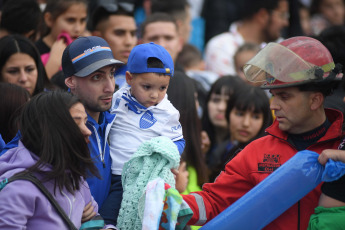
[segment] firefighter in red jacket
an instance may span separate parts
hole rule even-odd
[[[212,219],[259,183],[298,152],[306,149],[320,153],[325,149],[337,149],[343,136],[342,129],[343,117],[341,112],[323,108],[324,98],[330,94],[335,86],[334,82],[340,75],[341,66],[335,65],[329,51],[317,40],[307,37],[294,37],[285,40],[280,43],[270,43],[245,65],[244,70],[247,79],[253,82],[262,82],[262,88],[269,89],[273,97],[270,106],[276,117],[275,121],[266,131],[268,135],[254,141],[248,145],[232,160],[226,164],[225,168],[213,183],[204,184],[202,191],[182,196],[189,205],[194,213],[188,224],[193,225],[203,225]],[[264,228],[272,230],[283,229],[289,230],[298,229],[307,229],[309,219],[318,203],[321,192],[320,185]]]

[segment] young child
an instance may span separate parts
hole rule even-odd
[[[83,34],[86,28],[87,8],[87,0],[47,0],[47,4],[43,13],[44,17],[44,21],[46,28],[42,35],[42,38],[37,41],[36,45],[40,53],[49,79],[52,79],[55,74],[59,72],[61,65],[62,54],[67,45],[68,45],[75,39]],[[63,80],[65,79],[61,74]]]
[[[161,136],[165,136],[171,139],[176,145],[181,155],[185,145],[182,133],[182,128],[179,119],[179,113],[169,101],[166,94],[170,79],[174,73],[174,64],[170,55],[162,46],[152,43],[145,43],[137,46],[133,48],[128,59],[126,77],[126,81],[129,86],[121,88],[114,94],[112,104],[111,113],[116,114],[115,120],[110,131],[110,153],[112,161],[112,183],[109,195],[101,208],[100,212],[106,223],[113,223],[115,226],[121,203],[122,197],[122,192],[121,176],[124,163],[128,161],[141,143],[154,137]]]
[[[322,193],[319,200],[319,205],[315,209],[315,213],[311,216],[308,228],[308,230],[325,229],[344,229],[345,220],[344,216],[345,212],[345,175],[339,179],[335,181],[331,182],[326,182],[322,185],[321,189]],[[345,163],[345,138],[339,146],[338,150],[330,149],[323,150],[319,156],[318,160],[320,164],[325,165],[329,158],[335,161],[341,161]]]
[[[252,43],[244,43],[243,45],[239,46],[237,50],[234,55],[234,62],[236,73],[239,77],[247,83],[252,84],[254,83],[248,81],[245,76],[243,72],[243,66],[261,50],[260,45],[259,45]]]

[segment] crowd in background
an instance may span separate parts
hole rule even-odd
[[[345,0],[339,0],[146,0],[10,0],[0,0],[0,136],[0,150],[14,138],[18,131],[17,119],[23,106],[32,98],[45,91],[68,90],[62,68],[63,50],[80,36],[100,36],[109,44],[115,59],[125,64],[115,70],[115,90],[127,86],[126,79],[127,63],[130,52],[137,44],[153,42],[162,46],[170,53],[175,65],[175,72],[167,92],[168,99],[180,113],[180,120],[186,145],[181,157],[180,172],[176,179],[176,187],[180,193],[187,194],[191,192],[200,191],[203,184],[214,180],[224,168],[225,164],[233,159],[239,151],[252,141],[265,135],[265,129],[273,123],[274,115],[270,108],[270,94],[268,90],[261,89],[254,83],[248,82],[243,72],[244,65],[270,42],[278,42],[294,36],[310,36],[322,42],[329,50],[333,57],[335,63],[345,64]],[[325,107],[332,108],[345,112],[344,89],[340,84],[332,95],[326,99]]]

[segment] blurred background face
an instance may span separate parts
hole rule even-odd
[[[301,23],[302,30],[304,33],[304,34],[308,36],[312,34],[311,26],[310,21],[310,15],[308,10],[309,9],[305,7],[301,7],[299,10],[300,23]]]
[[[89,143],[89,137],[91,134],[91,132],[86,125],[87,119],[88,119],[87,115],[85,111],[85,107],[80,103],[76,103],[76,104],[72,106],[69,110],[70,113],[72,117],[78,126],[85,139],[86,143]]]
[[[211,122],[215,127],[227,129],[227,121],[225,117],[225,110],[226,112],[227,103],[229,99],[228,95],[222,94],[218,94],[212,93],[209,101],[207,105],[208,106],[208,110],[209,116]]]
[[[271,13],[265,29],[264,32],[266,38],[265,41],[266,42],[276,41],[281,35],[281,32],[283,28],[288,26],[289,24],[289,8],[288,1],[282,0],[280,0],[278,4],[278,8],[272,11]]]
[[[69,7],[64,13],[58,16],[54,21],[52,18],[50,24],[49,22],[46,24],[50,25],[51,29],[51,33],[55,39],[56,39],[61,32],[66,32],[70,35],[72,39],[76,39],[78,37],[82,35],[82,34],[85,30],[86,27],[87,9],[84,3],[77,3],[79,4],[74,4]]]
[[[5,64],[1,70],[1,75],[4,82],[15,84],[24,88],[32,95],[36,87],[38,75],[37,67],[35,62],[33,58],[27,54],[21,53],[15,53],[7,60]]]
[[[342,25],[344,24],[345,14],[345,8],[343,0],[323,0],[320,6],[320,13],[326,17],[332,25]]]
[[[178,54],[182,49],[183,44],[181,43],[183,42],[180,38],[175,24],[171,22],[154,22],[149,24],[145,27],[145,31],[143,37],[143,43],[153,42],[162,46],[168,51],[172,58],[175,63]]]
[[[250,110],[242,111],[235,108],[233,108],[230,113],[229,117],[230,123],[229,127],[230,131],[230,135],[231,141],[237,141],[241,143],[245,143],[257,136],[263,124],[263,114],[261,113],[254,113],[254,112]]]
[[[243,70],[243,66],[252,58],[257,54],[257,52],[249,50],[245,50],[247,51],[239,52],[235,57],[235,65],[236,71],[239,77],[240,77],[245,81],[247,82],[247,80],[244,74]]]
[[[114,58],[123,62],[127,63],[130,52],[137,43],[137,38],[136,33],[137,29],[134,18],[129,16],[121,15],[110,15],[108,20],[104,26],[104,31],[102,32],[102,36],[108,43],[113,53]]]

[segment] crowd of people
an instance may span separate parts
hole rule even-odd
[[[142,212],[150,208],[142,178],[153,180],[152,175],[164,179],[174,177],[173,183],[168,179],[163,190],[165,194],[164,206],[155,229],[197,229],[210,221],[252,189],[298,152],[306,149],[318,153],[320,165],[325,165],[329,159],[345,162],[345,133],[343,117],[345,110],[345,84],[342,75],[345,64],[345,0],[173,0],[0,0],[0,229],[36,229],[40,226],[52,229],[129,229],[127,222],[135,216],[135,226],[140,226],[146,216]],[[339,180],[322,183],[265,227],[269,229],[342,229],[345,212],[344,179],[343,175]],[[135,213],[125,201],[134,192],[142,195]],[[137,172],[137,191],[128,191],[128,174]],[[149,152],[139,164],[151,169],[131,166],[130,161],[145,151]],[[171,145],[160,146],[158,137],[165,137]],[[171,217],[165,210],[171,208]],[[172,196],[179,208],[171,200]]]

